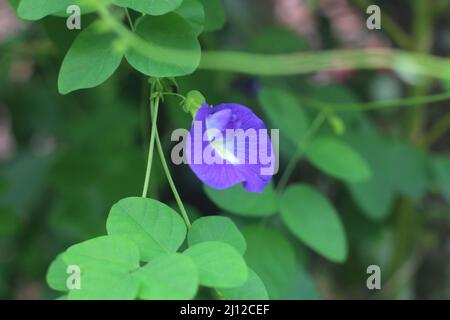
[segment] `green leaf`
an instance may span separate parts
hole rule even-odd
[[[270,299],[286,299],[288,294],[291,289],[294,278],[296,263],[294,249],[288,240],[281,233],[276,230],[267,228],[262,226],[250,226],[242,230],[247,242],[247,249],[245,258],[250,268],[254,270],[259,276],[263,282],[267,290]]]
[[[102,83],[110,77],[119,66],[123,57],[123,54],[115,50],[114,45],[115,35],[111,33],[100,33],[98,23],[94,23],[82,31],[77,37],[64,58],[59,74],[58,83],[59,93],[66,94],[75,90],[94,87]]]
[[[199,43],[189,23],[180,16],[174,13],[170,13],[163,16],[159,16],[155,17],[145,16],[139,19],[136,25],[136,34],[140,36],[145,42],[145,48],[133,48],[126,53],[126,59],[135,69],[146,75],[156,77],[172,77],[186,75],[192,73],[198,66],[200,62],[201,51]]]
[[[124,237],[118,236],[102,236],[75,245],[69,248],[63,255],[63,261],[68,266],[78,266],[81,272],[80,289],[72,289],[69,293],[69,299],[97,299],[101,300],[118,299],[123,300],[132,299],[136,297],[138,290],[138,280],[131,276],[131,272],[139,268],[139,251],[135,244]]]
[[[136,298],[139,287],[139,281],[131,276],[128,272],[124,272],[113,270],[104,271],[99,268],[93,269],[81,275],[81,286],[80,290],[74,289],[69,292],[68,299],[71,300],[131,300]]]
[[[66,272],[67,266],[64,262],[62,258],[62,254],[59,254],[55,260],[53,260],[48,269],[46,277],[46,280],[49,287],[57,291],[66,291],[68,290],[66,282],[69,275]]]
[[[261,279],[254,271],[249,268],[248,273],[248,280],[241,286],[236,288],[226,289],[219,289],[222,294],[224,299],[231,300],[268,300],[268,294],[264,284]]]
[[[292,233],[310,247],[320,254],[335,262],[342,262],[346,260],[347,254],[347,242],[344,229],[338,215],[333,207],[329,202],[322,194],[310,187],[305,185],[292,185],[284,193],[280,201],[280,209],[282,218],[286,225]]]
[[[205,20],[205,12],[203,6],[199,0],[184,0],[181,5],[175,12],[187,20],[195,34],[195,35],[199,36],[203,32],[204,28]]]
[[[173,253],[159,256],[154,259],[134,274],[140,281],[140,289],[138,297],[142,299],[161,300],[185,300],[194,298],[198,288],[199,282],[199,278],[197,266],[189,256],[178,253]]]
[[[86,13],[92,11],[88,6],[80,5],[79,0],[21,0],[17,10],[20,18],[27,20],[38,20],[52,14],[64,12],[65,13],[68,7],[72,5],[79,5],[82,13]]]
[[[107,221],[107,230],[109,235],[123,235],[138,245],[142,261],[149,261],[160,254],[167,253],[176,252],[183,242],[186,236],[186,227],[181,217],[172,209],[168,206],[156,200],[146,198],[134,197],[130,197],[121,200],[111,208]]]
[[[429,179],[427,171],[426,155],[415,146],[408,142],[395,140],[386,146],[390,167],[390,179],[394,187],[399,193],[415,198],[421,198],[425,194]]]
[[[214,241],[209,241],[196,244],[186,250],[185,254],[189,255],[195,262],[199,270],[199,274],[200,284],[208,287],[225,288],[231,288],[243,285],[248,280],[248,272],[246,264],[241,255],[231,246],[225,243]]]
[[[270,121],[271,125],[275,128],[279,128],[280,134],[289,144],[289,148],[297,148],[300,142],[304,137],[308,127],[308,121],[307,116],[303,111],[298,99],[288,91],[279,89],[272,89],[268,88],[260,91],[259,98],[260,103],[263,109]]]
[[[393,166],[390,162],[387,152],[389,141],[376,133],[363,133],[358,131],[351,134],[348,140],[352,145],[369,163],[372,172],[372,176],[369,180],[362,182],[358,182],[346,183],[355,202],[362,211],[363,214],[368,218],[375,221],[380,221],[386,218],[389,213],[393,203],[395,195],[395,191],[390,181],[393,173],[388,169]]]
[[[226,20],[225,9],[223,4],[223,0],[199,0],[203,5],[205,13],[205,21],[204,30],[208,32],[217,30],[221,29],[224,25]]]
[[[112,3],[118,6],[123,7],[130,8],[134,10],[145,14],[154,15],[162,15],[169,12],[174,10],[179,7],[183,0],[145,0],[147,1],[139,0],[112,0]]]
[[[370,167],[364,159],[349,145],[343,141],[332,137],[320,137],[313,140],[308,146],[306,150],[306,156],[311,163],[319,169],[330,175],[343,180],[355,182],[362,181],[369,179],[371,175]]]
[[[273,184],[268,184],[261,194],[248,192],[241,184],[237,185],[225,190],[218,190],[204,186],[204,190],[209,199],[215,203],[220,208],[228,212],[238,215],[252,217],[270,216],[277,212],[278,204],[277,197],[273,189]]]
[[[209,241],[217,241],[227,243],[236,249],[239,253],[243,255],[246,249],[246,243],[242,234],[232,220],[226,217],[218,216],[207,216],[195,220],[190,229],[188,235],[188,242],[190,247],[198,243]]]

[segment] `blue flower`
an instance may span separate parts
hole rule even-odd
[[[212,188],[223,189],[242,183],[244,188],[251,192],[262,192],[273,176],[276,165],[275,160],[275,154],[264,122],[259,118],[247,107],[237,104],[222,104],[214,107],[204,103],[197,112],[187,142],[188,162],[192,170],[201,181]]]

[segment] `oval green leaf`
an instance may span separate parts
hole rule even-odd
[[[68,266],[74,266],[79,268],[81,276],[79,289],[74,288],[69,291],[68,299],[97,299],[101,300],[118,299],[123,300],[136,298],[138,288],[138,280],[131,277],[131,272],[139,268],[139,251],[136,245],[125,237],[117,236],[102,236],[71,246],[62,256],[63,262]]]
[[[181,5],[175,12],[187,20],[195,34],[195,35],[199,36],[203,32],[204,28],[205,20],[205,14],[203,6],[198,0],[184,0]]]
[[[94,23],[82,31],[77,37],[64,58],[59,74],[58,83],[59,93],[66,94],[75,90],[94,87],[102,83],[110,77],[119,66],[123,58],[123,54],[114,49],[114,45],[115,35],[111,33],[105,33],[99,32],[99,27],[98,23]]]
[[[269,216],[275,214],[278,208],[278,199],[273,189],[273,185],[269,183],[261,194],[246,191],[241,184],[237,185],[225,190],[219,190],[204,186],[204,190],[209,199],[213,202],[220,208],[228,212],[238,215],[250,217],[256,217]]]
[[[183,0],[145,0],[147,1],[141,0],[113,0],[112,3],[118,6],[132,9],[139,12],[146,14],[153,15],[162,15],[169,12],[174,10],[179,7]]]
[[[335,262],[344,262],[347,256],[347,241],[344,229],[339,217],[334,208],[322,194],[310,187],[305,185],[292,185],[284,193],[280,201],[280,209],[282,218],[289,230],[298,238],[311,248],[320,254]]]
[[[186,255],[178,253],[174,253],[158,256],[134,274],[140,281],[140,289],[138,297],[142,299],[153,300],[187,300],[195,297],[199,283],[198,269],[192,258]]]
[[[245,239],[237,227],[232,220],[226,217],[218,216],[207,216],[195,220],[188,232],[188,243],[190,247],[198,243],[209,241],[217,241],[227,243],[233,247],[242,255],[245,253],[246,247]]]
[[[131,48],[126,54],[127,61],[137,70],[146,75],[154,77],[172,77],[186,75],[192,73],[198,66],[200,62],[201,51],[199,43],[191,27],[187,21],[180,16],[174,13],[170,13],[165,15],[155,17],[145,16],[139,19],[136,25],[136,34],[143,40]]]
[[[62,258],[62,254],[59,254],[55,260],[53,260],[48,269],[46,276],[46,280],[49,287],[57,291],[66,291],[68,290],[66,282],[67,280],[68,274],[66,273],[67,267]]]
[[[225,9],[224,7],[223,0],[200,0],[204,8],[205,14],[205,21],[204,30],[208,32],[217,30],[221,29],[224,25],[226,21]]]
[[[268,300],[268,294],[264,284],[261,279],[253,270],[249,269],[249,273],[248,280],[241,286],[236,288],[226,289],[218,289],[222,294],[224,299],[231,300]]]
[[[344,180],[344,181],[355,182],[365,181],[371,177],[371,172],[370,167],[366,161],[348,144],[338,139],[331,137],[319,137],[313,141],[307,146],[306,155],[309,161],[320,170],[334,177]]]
[[[134,197],[129,197],[121,200],[111,208],[107,221],[107,232],[111,235],[123,235],[138,245],[141,256],[141,260],[148,261],[157,256],[164,253],[176,252],[186,238],[186,227],[181,217],[170,207],[156,200],[146,198]]]
[[[194,260],[199,270],[199,278],[200,284],[208,287],[223,288],[230,288],[242,286],[248,280],[248,270],[245,262],[241,255],[230,245],[222,242],[211,241],[195,244],[184,252]]]
[[[284,235],[277,231],[263,226],[256,225],[242,229],[247,242],[247,250],[245,256],[248,266],[256,272],[263,282],[267,290],[270,299],[286,299],[293,285],[296,265],[294,248]]]

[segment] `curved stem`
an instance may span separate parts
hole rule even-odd
[[[327,110],[323,110],[316,117],[311,125],[308,129],[303,140],[299,144],[295,153],[290,160],[276,188],[276,191],[279,192],[285,188],[288,181],[294,170],[297,163],[303,155],[307,145],[316,133],[326,119],[328,112]]]
[[[430,146],[449,130],[450,126],[450,112],[447,112],[442,118],[433,125],[424,138],[423,138],[425,146]]]
[[[150,179],[151,173],[152,164],[154,148],[156,133],[157,133],[156,128],[157,118],[159,106],[159,99],[156,99],[156,100],[154,108],[154,116],[152,116],[152,126],[150,140],[148,157],[146,173],[143,190],[142,197],[146,197],[147,196]]]
[[[133,32],[135,31],[135,28],[129,12],[128,8],[125,8],[125,12],[129,23],[130,27]]]
[[[164,172],[178,206],[181,214],[188,228],[191,226],[190,220],[177,190],[166,161],[164,153],[160,139],[159,134],[156,128],[156,123],[154,127],[156,131],[156,144],[159,156]],[[155,99],[154,108],[152,107],[153,103],[151,101],[151,115],[154,120],[157,116],[157,109],[159,102],[160,97],[158,95]]]
[[[421,106],[426,104],[450,100],[450,92],[439,93],[441,94],[417,96],[407,98],[375,102],[351,103],[335,103],[332,107],[327,103],[322,102],[314,99],[302,98],[305,102],[307,102],[306,106],[310,106],[317,109],[329,109],[335,112],[343,112],[362,111],[375,110],[389,108],[395,108],[407,106]]]

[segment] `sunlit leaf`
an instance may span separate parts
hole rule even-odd
[[[139,251],[136,245],[125,237],[115,236],[103,236],[86,241],[75,245],[69,248],[63,255],[63,261],[68,267],[73,266],[78,267],[81,275],[80,284],[80,288],[69,288],[69,299],[97,299],[101,300],[118,299],[132,299],[136,297],[138,290],[138,280],[131,276],[131,272],[139,268]]]
[[[50,265],[47,272],[46,279],[48,285],[51,288],[58,291],[68,291],[67,284],[67,280],[68,276],[67,272],[67,266],[64,262],[62,258],[62,254],[57,256],[57,257]]]
[[[183,300],[192,299],[196,294],[199,282],[198,269],[194,262],[189,256],[178,253],[172,253],[159,256],[152,260],[146,265],[136,272],[134,276],[140,280],[139,298],[152,300],[156,299],[161,300]]]
[[[188,235],[188,242],[190,247],[198,243],[209,241],[217,241],[227,243],[235,248],[239,253],[244,254],[246,249],[246,243],[242,234],[232,220],[226,217],[218,216],[207,216],[195,220],[190,229]]]
[[[184,252],[194,260],[199,270],[199,274],[200,284],[208,287],[225,288],[231,288],[243,285],[248,280],[248,272],[246,263],[240,254],[230,245],[222,242],[213,241],[201,242],[190,247]]]
[[[146,198],[130,197],[131,198],[122,199],[111,208],[107,222],[107,230],[109,235],[120,235],[125,236],[138,245],[141,256],[141,260],[148,261],[161,254],[175,252],[181,245],[185,239],[186,233],[186,227],[181,217],[172,209],[168,206],[156,200]]]
[[[260,278],[253,270],[249,269],[249,273],[248,280],[241,286],[236,288],[226,289],[220,289],[220,291],[223,295],[224,299],[231,300],[268,300],[268,294],[264,284]]]

